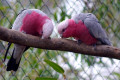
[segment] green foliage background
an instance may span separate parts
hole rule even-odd
[[[115,80],[119,80],[120,78],[120,64],[119,60],[111,59],[107,58],[103,58],[90,56],[69,52],[57,51],[39,49],[35,48],[31,48],[25,52],[23,56],[21,61],[19,70],[17,71],[15,75],[14,74],[13,76],[11,72],[6,72],[6,65],[9,58],[10,60],[10,55],[7,58],[7,60],[5,63],[1,63],[4,57],[5,50],[7,46],[7,42],[1,41],[0,42],[0,80],[33,80],[37,77],[49,77],[56,78],[59,80],[64,80],[65,76],[67,80]],[[1,0],[0,3],[0,26],[6,27],[7,28],[11,28],[14,21],[16,17],[22,9],[35,8],[42,10],[44,12],[53,20],[55,27],[54,31],[51,37],[59,37],[56,26],[58,23],[66,19],[71,18],[71,16],[77,13],[84,12],[89,12],[95,14],[96,16],[99,20],[103,27],[106,31],[113,45],[113,46],[120,47],[120,19],[120,1],[118,0]],[[59,73],[46,63],[45,64],[44,59],[50,60],[56,63],[61,66],[64,70],[64,76],[63,74]],[[13,49],[13,45],[12,45],[10,50],[8,51],[11,55]]]

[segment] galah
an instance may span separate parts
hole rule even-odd
[[[62,34],[62,37],[66,38],[70,37],[74,37],[75,39],[84,43],[88,45],[93,45],[98,44],[99,41],[99,44],[110,45],[111,45],[111,44],[110,40],[109,40],[107,35],[103,28],[102,27],[100,23],[94,14],[90,13],[82,13],[74,15],[71,19],[66,20],[58,24],[58,31],[61,36]]]
[[[12,30],[16,30],[26,34],[30,34],[32,35],[41,37],[43,39],[49,38],[52,33],[54,27],[52,22],[50,18],[44,13],[40,10],[36,9],[25,9],[27,10],[23,10],[17,17],[13,24]],[[17,71],[17,70],[19,66],[22,55],[22,54],[30,47],[17,44],[14,44],[14,49],[11,57],[7,64],[7,69],[5,70],[9,71],[14,70],[12,71]],[[4,60],[5,61],[7,54],[8,51],[11,44],[10,42],[6,52]]]

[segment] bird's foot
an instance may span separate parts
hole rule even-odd
[[[79,45],[83,42],[81,40],[77,40],[77,42]]]
[[[93,46],[94,50],[96,50],[96,44],[91,45]]]

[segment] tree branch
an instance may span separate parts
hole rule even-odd
[[[13,43],[16,43],[22,45],[34,47],[43,49],[52,50],[68,51],[82,54],[95,56],[106,57],[118,59],[120,59],[120,49],[110,46],[104,45],[97,45],[95,49],[93,46],[89,46],[84,44],[83,43],[79,45],[80,44],[78,44],[74,41],[66,39],[57,38],[47,39],[41,39],[38,37],[27,34],[26,34],[13,30],[1,27],[0,28],[0,39],[6,41]]]

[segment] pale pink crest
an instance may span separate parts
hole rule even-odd
[[[59,34],[62,34],[62,30],[67,28],[69,24],[69,20],[64,20],[66,21],[63,21],[57,25],[58,30]]]

